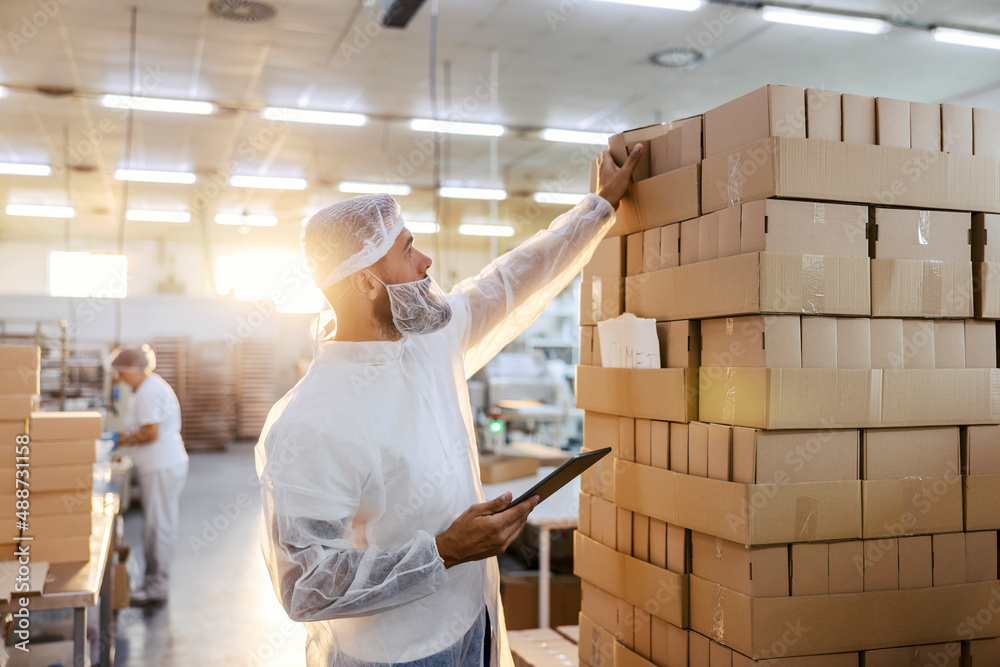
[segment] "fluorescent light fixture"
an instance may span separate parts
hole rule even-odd
[[[197,176],[193,173],[187,172],[157,171],[125,169],[117,169],[114,176],[117,180],[160,183],[185,184],[191,184],[195,182]]]
[[[182,223],[186,223],[190,222],[190,214],[185,211],[140,210],[128,210],[126,213],[126,219],[131,221],[148,222]]]
[[[304,190],[307,186],[307,180],[300,178],[270,177],[261,176],[233,175],[230,180],[230,184],[236,187],[270,189],[295,190]]]
[[[608,140],[611,135],[605,133],[546,128],[540,134],[542,139],[548,141],[580,144],[597,145],[607,145]]]
[[[764,6],[762,10],[762,18],[766,21],[827,29],[856,32],[868,34],[881,34],[887,32],[891,29],[891,25],[884,20],[873,18],[848,16],[819,12],[797,10],[780,7]]]
[[[501,237],[509,237],[514,235],[514,228],[510,226],[504,225],[468,224],[461,224],[459,227],[459,233],[463,235]]]
[[[536,192],[533,196],[533,200],[538,203],[574,206],[585,198],[587,194],[560,193],[555,192]]]
[[[446,198],[485,200],[505,200],[507,197],[507,191],[500,189],[470,188],[459,187],[441,187],[439,190],[439,196]]]
[[[935,40],[939,42],[984,48],[1000,49],[1000,35],[938,27],[932,30],[932,35]]]
[[[0,163],[0,174],[11,175],[22,175],[45,176],[51,174],[51,167],[47,165],[26,164],[18,163]]]
[[[345,126],[364,126],[367,122],[367,117],[362,114],[275,107],[267,107],[262,111],[265,118],[282,121]]]
[[[646,7],[690,11],[697,10],[703,4],[703,0],[602,0],[606,2],[631,5]]]
[[[433,132],[452,134],[484,136],[502,136],[506,130],[502,125],[425,119],[411,119],[410,126],[414,131]]]
[[[397,196],[403,196],[411,194],[411,186],[403,184],[385,184],[345,181],[338,184],[338,191],[346,193],[369,194],[387,194]]]
[[[440,227],[437,223],[420,221],[404,221],[404,226],[414,234],[432,234],[440,232]]]
[[[7,215],[14,216],[38,217],[53,218],[73,218],[75,214],[73,207],[67,206],[33,205],[8,204],[6,208]]]
[[[220,213],[215,216],[215,223],[223,225],[272,227],[277,225],[277,217],[272,214],[254,214],[232,213]]]
[[[152,111],[206,115],[214,113],[217,108],[213,103],[202,101],[141,97],[108,94],[102,96],[101,101],[105,107],[121,109],[132,109],[146,111]]]

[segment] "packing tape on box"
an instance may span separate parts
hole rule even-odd
[[[825,224],[826,220],[825,211],[825,203],[821,202],[815,202],[814,205],[813,220],[814,224]]]
[[[726,327],[725,332],[727,336],[732,336],[734,331],[734,318],[729,316],[726,320]],[[690,340],[689,342],[689,348],[690,346]]]
[[[918,233],[918,245],[928,245],[929,241],[930,219],[928,210],[920,210],[918,213],[918,225],[917,229]]]
[[[728,176],[727,181],[728,188],[729,206],[734,206],[742,204],[742,181],[743,177],[741,160],[741,156],[738,152],[729,155],[727,159]]]
[[[824,258],[822,255],[803,254],[802,259],[802,303],[801,312],[809,314],[816,314],[826,312],[825,304],[826,278]]]
[[[594,276],[592,279],[591,288],[592,310],[594,321],[598,322],[604,319],[602,316],[602,305],[603,301],[602,296],[602,281],[600,277]]]
[[[722,540],[718,537],[715,542],[715,556],[717,560],[722,560]]]
[[[713,595],[712,611],[711,630],[711,638],[720,643],[725,643],[724,604],[725,588],[716,585]]]
[[[729,425],[735,425],[736,394],[735,369],[729,366],[726,370],[726,374],[723,401],[723,423]]]
[[[601,642],[600,631],[595,626],[592,630],[591,643],[591,654],[593,663],[591,667],[603,667],[603,662],[601,652]]]
[[[942,303],[944,261],[926,260],[922,262],[922,314],[931,316],[941,314]]]
[[[819,503],[817,499],[812,497],[799,497],[796,501],[795,528],[796,541],[810,541],[815,538],[817,527],[817,518],[819,507]]]

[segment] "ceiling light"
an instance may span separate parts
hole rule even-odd
[[[350,126],[362,126],[366,124],[367,117],[361,114],[275,107],[266,107],[263,112],[264,117],[273,120],[319,124]]]
[[[146,111],[154,111],[205,115],[215,113],[216,107],[213,103],[202,101],[139,97],[107,94],[102,96],[101,101],[105,107],[121,109],[132,109]]]
[[[703,0],[602,0],[607,2],[647,7],[688,11],[694,11],[701,7]]]
[[[51,174],[51,167],[47,165],[42,165],[15,163],[0,163],[0,174],[11,175],[21,175],[44,176]]]
[[[470,188],[459,187],[441,187],[439,190],[439,196],[446,198],[485,200],[504,200],[507,196],[507,191],[500,189]]]
[[[195,173],[186,172],[158,171],[125,169],[117,169],[114,176],[117,180],[160,183],[187,184],[195,183],[196,177]]]
[[[186,223],[190,222],[190,214],[185,211],[169,211],[147,210],[128,210],[126,213],[126,219],[131,221],[148,222],[181,223]]]
[[[659,66],[670,68],[678,68],[682,69],[693,65],[701,61],[704,57],[704,53],[696,49],[687,47],[670,47],[653,53],[649,58],[650,62]]]
[[[230,180],[231,185],[236,187],[270,189],[297,190],[304,190],[307,186],[307,180],[299,178],[269,177],[261,176],[233,175]]]
[[[500,136],[504,134],[505,129],[502,125],[425,119],[412,119],[410,123],[411,129],[418,131],[481,136]]]
[[[856,32],[868,34],[879,34],[887,32],[891,29],[891,25],[883,20],[874,18],[858,17],[827,13],[797,10],[780,7],[764,6],[762,12],[762,18],[766,21],[827,29]]]
[[[414,234],[432,234],[440,232],[440,225],[434,222],[414,221],[404,221],[404,226]]]
[[[277,225],[277,217],[272,214],[259,214],[229,213],[220,213],[215,216],[215,223],[223,225],[235,225],[239,226],[243,225],[252,226],[271,227]]]
[[[56,218],[73,218],[75,214],[73,207],[67,206],[31,205],[8,204],[6,208],[7,215],[18,216]]]
[[[935,40],[939,42],[985,48],[1000,49],[1000,35],[938,27],[932,30],[932,35]]]
[[[402,196],[409,195],[411,191],[411,186],[403,184],[385,184],[358,182],[345,181],[338,184],[338,191],[346,193],[369,194],[387,194],[397,196]]]
[[[469,224],[461,224],[459,227],[459,233],[463,235],[499,237],[508,237],[513,236],[514,230],[513,226],[501,225]]]
[[[546,128],[542,130],[540,135],[542,139],[548,141],[581,144],[607,145],[608,140],[611,135],[606,133]]]
[[[585,198],[587,194],[560,193],[555,192],[536,192],[533,196],[533,200],[538,203],[546,204],[567,205],[574,206]]]

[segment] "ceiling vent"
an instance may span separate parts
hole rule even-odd
[[[693,65],[699,62],[704,58],[704,54],[697,49],[681,47],[669,48],[657,52],[651,55],[649,59],[651,63],[664,67],[673,68],[685,68]]]
[[[274,18],[277,12],[273,6],[265,3],[252,0],[212,0],[209,4],[209,8],[212,14],[221,19],[238,23],[250,24],[267,22]]]
[[[417,11],[424,2],[424,0],[382,0],[379,13],[379,18],[382,25],[386,27],[397,28],[406,28],[409,23]]]

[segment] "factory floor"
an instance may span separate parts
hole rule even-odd
[[[260,504],[255,473],[252,443],[234,443],[226,452],[192,453],[189,474],[182,496],[179,537],[168,604],[158,609],[129,608],[119,612],[116,667],[161,667],[189,665],[295,667],[304,666],[305,633],[303,627],[290,621],[275,598],[259,547],[259,522]],[[142,511],[136,507],[126,514],[123,542],[142,553]]]

